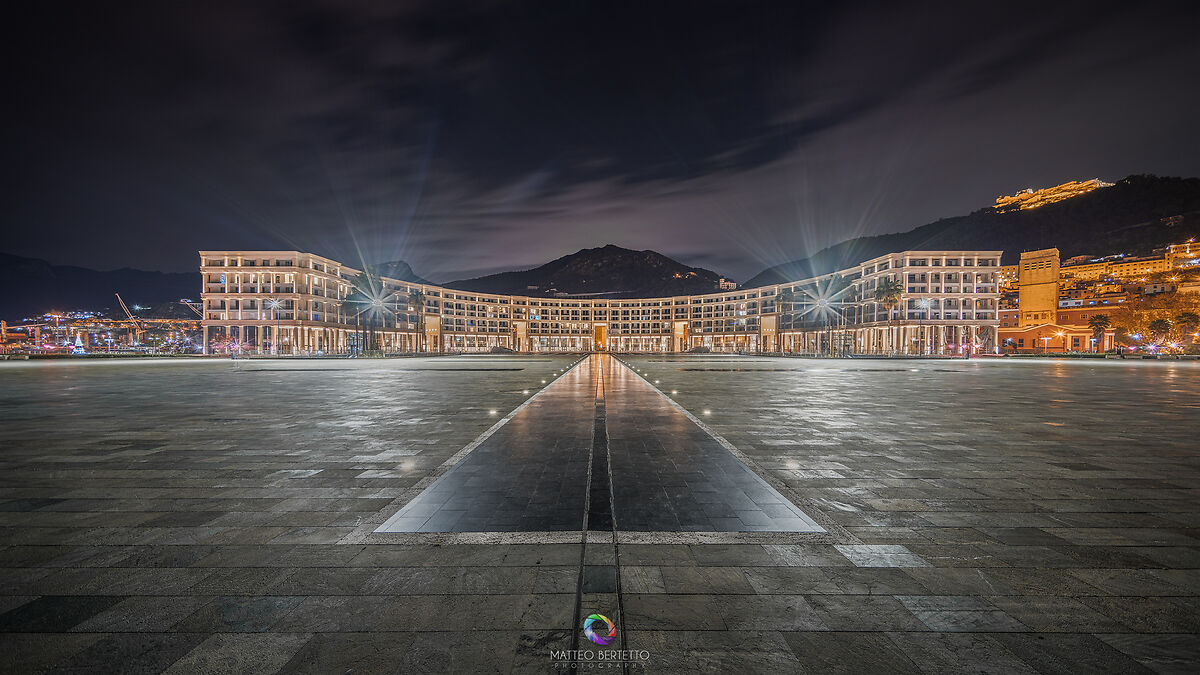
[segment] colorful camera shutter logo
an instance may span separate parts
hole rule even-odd
[[[608,645],[612,643],[616,635],[616,628],[612,621],[603,615],[595,614],[591,614],[584,620],[583,627],[585,636],[594,643],[601,645]]]

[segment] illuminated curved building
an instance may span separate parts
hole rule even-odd
[[[365,293],[355,293],[355,281],[362,285],[363,272],[322,256],[296,251],[200,251],[205,352],[228,351],[251,354],[325,354],[443,352],[484,352],[499,348],[522,352],[680,352],[704,348],[719,352],[777,352],[834,355],[995,353],[997,348],[999,251],[909,251],[879,256],[833,274],[763,287],[683,296],[630,299],[497,295],[375,277]],[[875,299],[876,287],[885,280],[900,281],[899,301],[889,308]]]

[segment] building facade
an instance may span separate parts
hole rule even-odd
[[[1002,304],[999,315],[1001,347],[1005,351],[1020,353],[1057,353],[1092,351],[1107,351],[1115,348],[1115,333],[1111,330],[1093,331],[1088,320],[1098,315],[1108,315],[1125,297],[1118,286],[1111,297],[1094,295],[1096,288],[1105,289],[1109,287],[1099,285],[1089,289],[1086,294],[1063,289],[1074,280],[1063,277],[1065,268],[1060,267],[1059,250],[1053,248],[1022,253],[1015,271],[1017,277],[1008,288],[1015,289],[1016,305]]]
[[[1019,326],[1024,327],[1055,322],[1059,296],[1060,255],[1058,248],[1022,252],[1018,266],[1018,288]]]
[[[295,251],[201,251],[204,352],[225,351],[254,354],[327,354],[439,352],[483,352],[501,348],[519,352],[679,352],[701,349],[723,352],[940,355],[997,352],[999,251],[911,251],[884,255],[830,275],[752,289],[727,289],[708,294],[640,299],[606,299],[486,294],[379,277],[363,297],[360,270],[318,255]],[[898,302],[888,306],[876,300],[875,291],[883,281],[897,281],[904,287]]]

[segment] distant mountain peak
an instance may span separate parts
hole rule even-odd
[[[610,243],[599,247],[584,248],[531,269],[496,274],[451,282],[447,286],[452,288],[502,294],[567,295],[613,297],[649,297],[706,293],[716,290],[722,277],[711,270],[686,265],[653,250],[633,250]]]
[[[378,263],[366,266],[366,271],[378,275],[401,281],[405,281],[413,283],[426,284],[433,283],[416,274],[408,263],[404,261],[398,260],[394,261]]]

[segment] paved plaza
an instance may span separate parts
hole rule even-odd
[[[598,612],[615,620],[619,647],[639,652],[631,672],[1194,672],[1200,662],[1200,460],[1200,362],[1092,360],[811,360],[708,355],[548,357],[510,355],[377,360],[197,360],[0,363],[0,631],[6,672],[563,672],[551,651],[587,648],[579,617]]]

